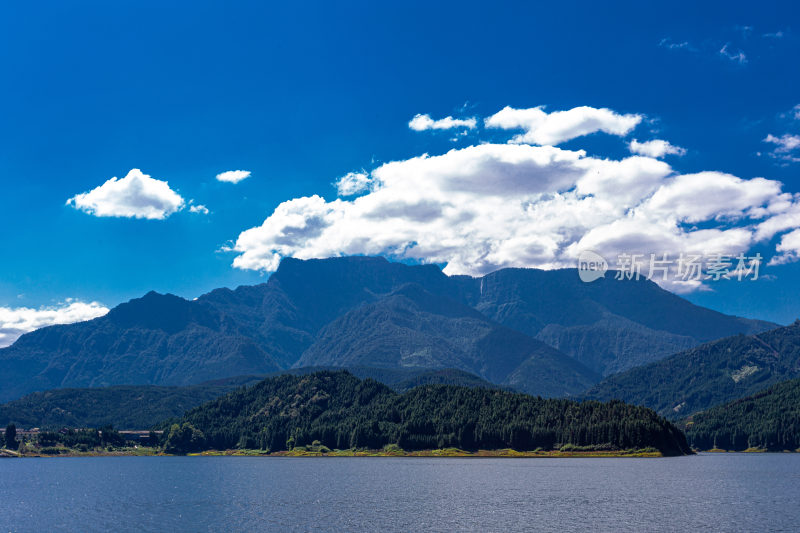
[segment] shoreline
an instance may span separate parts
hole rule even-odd
[[[168,454],[157,448],[140,447],[126,449],[81,451],[65,448],[58,453],[45,453],[31,450],[21,453],[6,449],[0,449],[0,459],[6,458],[127,457],[187,456],[194,457],[369,457],[396,457],[483,458],[649,458],[672,457],[653,449],[608,450],[575,450],[521,451],[509,449],[468,451],[454,448],[409,451],[398,449],[387,449],[330,450],[326,451],[299,449],[271,452],[255,449],[209,450],[184,454]],[[702,453],[707,454],[773,454],[800,453],[800,449],[775,451],[753,448],[745,450],[725,450],[721,449],[693,450],[694,454]]]
[[[386,450],[382,449],[374,450],[369,449],[320,451],[297,449],[288,451],[268,452],[261,450],[246,449],[240,450],[209,450],[185,454],[185,456],[200,457],[220,457],[224,456],[235,457],[410,457],[469,458],[570,458],[574,457],[615,458],[652,458],[665,457],[660,451],[651,449],[584,451],[571,450],[527,451],[519,451],[511,449],[469,451],[452,448],[410,451],[395,449]],[[75,457],[135,457],[178,456],[182,454],[169,454],[155,448],[140,447],[136,449],[107,451],[95,450],[85,452],[67,449],[58,453],[42,453],[35,451],[19,453],[3,449],[0,458],[42,458]]]

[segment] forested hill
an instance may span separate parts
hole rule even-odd
[[[57,389],[33,393],[4,404],[0,404],[0,428],[12,423],[21,428],[99,428],[110,425],[118,429],[148,429],[169,418],[181,417],[188,410],[225,394],[239,387],[252,385],[265,379],[283,373],[299,375],[330,369],[322,368],[304,368],[289,370],[274,374],[239,376],[188,386],[123,385],[110,387]],[[455,369],[432,370],[421,368],[387,369],[363,367],[354,367],[346,369],[358,378],[371,378],[402,392],[419,385],[430,384],[443,384],[467,386],[497,387],[474,375]]]
[[[284,375],[266,380],[247,389],[239,389],[190,411],[181,421],[185,428],[192,427],[194,436],[182,450],[256,448],[278,451],[319,442],[332,449],[365,448],[375,449],[392,444],[411,450],[453,447],[469,450],[481,449],[552,450],[566,445],[605,449],[655,448],[667,455],[690,453],[683,432],[651,410],[618,402],[578,402],[562,399],[544,399],[507,391],[442,385],[421,386],[401,394],[371,379],[361,380],[344,371],[326,371],[302,376]]]
[[[800,322],[755,335],[739,335],[715,341],[650,364],[608,377],[589,391],[585,397],[600,400],[616,399],[652,408],[664,416],[676,419],[684,418],[693,413],[756,393],[773,384],[800,376]]]
[[[692,416],[685,427],[690,444],[694,447],[703,450],[718,448],[735,451],[740,451],[750,448],[759,448],[772,451],[795,450],[800,451],[800,378],[780,383],[754,395],[703,411]]]

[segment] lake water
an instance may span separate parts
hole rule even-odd
[[[421,531],[634,531],[800,531],[800,454],[710,454],[691,457],[652,459],[543,459],[161,457],[0,459],[0,531],[39,532],[66,531]]]

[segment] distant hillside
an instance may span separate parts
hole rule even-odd
[[[648,365],[609,377],[585,393],[587,398],[603,400],[616,399],[653,408],[660,414],[675,419],[727,402],[753,394],[773,384],[800,376],[800,321],[792,325],[751,336],[739,335],[708,343]]]
[[[64,427],[83,428],[100,428],[109,424],[118,429],[148,429],[168,418],[181,417],[188,410],[240,387],[254,384],[278,374],[258,376],[240,376],[217,380],[197,385],[180,387],[174,386],[130,385],[94,388],[72,389],[58,389],[30,394],[16,400],[0,405],[0,428],[13,422],[20,428],[60,428]],[[444,384],[495,388],[492,384],[474,375],[454,369],[431,370],[427,369],[397,369],[351,368],[349,372],[360,378],[372,378],[400,391],[405,391],[416,386],[428,384]],[[304,368],[280,372],[295,375],[303,375],[324,369]]]
[[[180,422],[194,427],[193,449],[261,448],[278,451],[319,442],[326,447],[342,449],[364,447],[373,449],[394,443],[407,450],[455,447],[467,450],[513,448],[519,450],[554,449],[567,445],[607,449],[656,448],[666,455],[689,453],[684,435],[674,426],[648,409],[626,405],[620,402],[604,403],[535,398],[522,394],[496,390],[438,385],[420,386],[400,395],[374,380],[360,380],[346,372],[319,372],[300,376],[284,375],[266,380],[252,387],[238,390],[190,411]]]
[[[187,301],[174,295],[162,295],[151,292],[143,297],[118,306],[105,316],[83,323],[47,327],[22,336],[10,347],[0,350],[0,401],[13,399],[32,391],[71,387],[99,387],[120,384],[186,385],[234,375],[259,374],[280,370],[280,366],[255,340],[245,335],[239,325],[223,314],[205,304]]]
[[[180,417],[189,409],[218,397],[240,386],[260,382],[258,377],[249,377],[242,380],[235,379],[223,380],[219,383],[178,387],[174,386],[132,385],[77,389],[58,389],[30,394],[16,400],[0,405],[0,426],[14,422],[19,428],[59,428],[63,427],[86,428],[99,428],[110,424],[119,429],[147,429],[168,418]]]
[[[693,447],[703,450],[718,448],[734,451],[741,451],[750,448],[759,448],[773,451],[800,450],[800,378],[776,384],[756,394],[694,414],[687,422],[686,429],[687,438]]]
[[[11,346],[0,350],[0,401],[7,401],[32,392],[60,388],[100,387],[125,384],[188,385],[238,375],[265,374],[303,365],[457,368],[493,382],[544,395],[570,394],[584,389],[603,374],[646,363],[707,340],[741,332],[750,333],[767,328],[769,324],[725,315],[695,306],[646,280],[632,281],[599,280],[591,284],[581,283],[575,270],[542,271],[529,269],[505,269],[480,278],[446,275],[435,265],[411,266],[373,257],[345,257],[304,261],[285,258],[266,284],[228,289],[217,289],[192,301],[152,292],[112,309],[106,316],[83,323],[48,327],[26,334]]]
[[[610,275],[590,283],[581,282],[575,269],[552,270],[522,269],[508,268],[477,278],[461,278],[462,290],[469,303],[488,318],[508,327],[535,337],[598,372],[607,375],[649,363],[704,342],[741,333],[748,334],[761,332],[778,326],[772,323],[735,317],[697,306],[647,280],[616,280]]]
[[[459,368],[482,376],[494,383],[509,385],[513,373],[523,367],[521,378],[514,380],[513,386],[520,391],[551,397],[575,395],[598,381],[599,375],[565,355],[530,337],[492,322],[466,304],[427,292],[421,286],[408,284],[375,302],[363,305],[341,316],[323,328],[316,341],[301,357],[296,366],[321,366],[430,367],[448,367]]]

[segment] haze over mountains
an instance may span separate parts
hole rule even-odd
[[[581,283],[574,270],[504,269],[479,278],[445,275],[435,265],[411,266],[371,257],[347,257],[306,261],[285,259],[266,284],[213,291],[191,302],[175,296],[151,293],[117,307],[103,317],[83,323],[49,327],[24,335],[15,344],[0,351],[0,402],[35,391],[64,387],[92,387],[122,384],[184,385],[238,375],[263,374],[300,366],[411,368],[455,368],[475,374],[494,383],[545,396],[577,395],[606,375],[652,361],[711,339],[769,329],[774,324],[729,316],[694,305],[646,280],[626,281],[602,279],[590,284]]]

